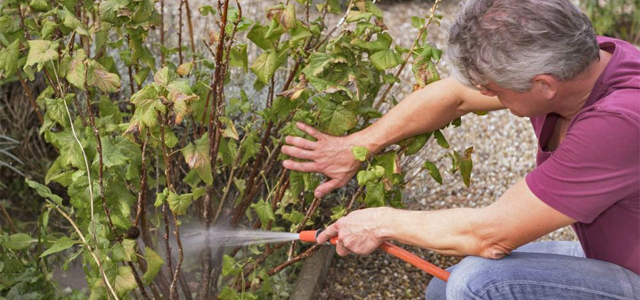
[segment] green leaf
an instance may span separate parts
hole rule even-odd
[[[37,182],[26,179],[26,183],[38,193],[39,195],[43,197],[51,200],[58,205],[62,206],[62,199],[61,197],[57,195],[52,193],[50,189],[48,187]]]
[[[206,16],[208,14],[212,14],[210,15],[215,16],[217,12],[212,6],[206,5],[207,6],[202,6],[198,8],[199,12],[202,16]]]
[[[266,202],[262,199],[259,201],[251,205],[251,208],[255,210],[256,213],[264,226],[265,225],[270,221],[274,221],[275,220],[275,216],[272,208],[270,203]]]
[[[328,0],[327,2],[328,8],[328,12],[335,14],[339,14],[342,12],[340,2],[340,0]]]
[[[393,179],[394,175],[402,173],[397,153],[393,151],[389,151],[389,152],[376,156],[373,161],[373,165],[382,167],[384,169],[384,173],[385,177],[389,179]]]
[[[62,236],[64,237],[59,238],[53,245],[40,255],[41,258],[51,254],[59,252],[67,249],[73,246],[74,244],[79,243],[79,241],[75,241],[66,236]]]
[[[117,243],[113,246],[112,250],[111,259],[115,262],[126,262],[130,261],[129,257],[128,257],[124,248],[122,244],[118,243]]]
[[[29,6],[35,10],[41,12],[50,10],[51,8],[49,4],[49,1],[45,0],[31,0]]]
[[[435,132],[434,130],[434,137],[435,137],[438,144],[442,147],[447,149],[451,147],[450,146],[448,142],[440,130],[436,130]]]
[[[285,213],[282,218],[294,224],[297,224],[303,221],[305,216],[305,215],[299,212],[299,211],[294,210],[290,213]],[[310,221],[312,220],[307,220]]]
[[[422,134],[410,138],[400,143],[402,147],[406,147],[405,150],[405,155],[410,156],[408,155],[413,155],[419,152],[424,146],[431,136],[433,134],[430,132]]]
[[[100,2],[99,9],[101,19],[108,22],[114,22],[120,10],[126,7],[131,2],[128,0],[106,0]]]
[[[191,204],[193,198],[191,193],[178,195],[172,192],[170,192],[167,198],[167,201],[172,212],[177,215],[184,215]]]
[[[176,146],[178,142],[178,139],[174,132],[170,128],[166,128],[164,136],[165,140],[165,144],[167,147],[172,148]]]
[[[385,169],[381,166],[376,166],[371,170],[366,170],[368,171],[363,170],[358,172],[357,177],[358,184],[361,186],[364,186],[370,182],[373,182],[378,180],[383,177],[385,173]]]
[[[19,233],[8,236],[8,239],[3,242],[2,241],[2,246],[7,249],[16,250],[22,250],[27,248],[33,243],[37,241],[36,239],[31,238],[31,236],[27,234],[23,233]]]
[[[438,168],[433,162],[429,161],[428,161],[424,163],[423,168],[429,171],[429,173],[434,180],[440,184],[442,184],[442,179],[441,174]]]
[[[142,279],[145,284],[150,284],[158,273],[164,263],[163,259],[152,249],[148,246],[145,250],[145,259],[147,263],[147,270],[144,274]]]
[[[227,286],[225,286],[223,290],[220,292],[219,297],[222,300],[230,300],[245,299],[234,290]]]
[[[103,92],[108,93],[113,93],[118,91],[120,87],[120,79],[118,75],[113,73],[108,72],[106,68],[96,61],[92,60],[88,60],[87,67],[87,76],[86,80],[88,85],[96,87]]]
[[[331,135],[338,136],[345,134],[348,130],[352,129],[356,126],[358,121],[357,116],[355,112],[349,110],[342,105],[338,104],[334,109],[325,106],[320,108],[320,129],[325,132]]]
[[[312,34],[310,30],[305,26],[301,23],[297,23],[299,24],[291,31],[291,37],[289,41],[289,43],[293,44],[297,42],[298,41],[305,39],[311,36],[312,36]]]
[[[411,23],[413,28],[419,29],[423,27],[425,23],[425,20],[426,19],[415,16],[412,16],[411,19]]]
[[[58,26],[58,24],[48,19],[44,19],[41,24],[42,28],[41,31],[41,35],[43,39],[48,39],[52,36],[51,35],[55,30]]]
[[[255,73],[260,81],[265,84],[269,84],[270,80],[273,76],[277,70],[284,62],[284,61],[278,54],[275,50],[269,49],[262,53],[253,63],[250,68],[253,73]]]
[[[264,50],[273,49],[277,40],[279,39],[280,35],[274,35],[270,37],[267,37],[267,33],[270,27],[263,26],[258,23],[256,23],[247,34],[247,38],[259,47]]]
[[[50,99],[46,98],[45,102],[47,110],[45,116],[49,118],[52,121],[56,122],[64,127],[68,127],[69,123],[67,112],[65,106],[65,99],[55,98],[57,99]]]
[[[384,33],[379,33],[377,36],[377,40],[369,42],[366,42],[359,38],[357,38],[351,41],[351,44],[363,49],[370,51],[378,51],[387,50],[391,47],[392,40],[391,36],[386,32]]]
[[[57,50],[58,46],[58,42],[53,42],[46,40],[32,40],[28,41],[29,51],[25,68],[38,64],[38,71],[41,71],[45,63],[50,62],[57,60],[59,56]]]
[[[366,185],[366,192],[365,203],[367,207],[379,207],[385,205],[384,186],[379,182],[368,182]]]
[[[87,36],[89,35],[88,31],[85,29],[83,23],[78,20],[72,13],[65,9],[64,12],[65,12],[63,20],[63,25],[67,27],[72,30],[75,30],[78,34],[82,35]]]
[[[380,70],[386,70],[397,66],[402,63],[402,58],[392,49],[388,49],[386,50],[378,51],[370,56],[371,61],[376,68]]]
[[[0,50],[0,70],[5,70],[5,76],[8,76],[14,73],[15,70],[17,70],[19,63],[19,39],[17,39],[7,47]]]
[[[243,68],[245,72],[248,70],[248,64],[247,45],[245,44],[237,44],[239,45],[235,45],[231,48],[230,57],[230,66]]]
[[[370,154],[370,152],[368,148],[361,146],[354,146],[351,150],[351,151],[355,158],[356,159],[362,162],[366,161]]]
[[[346,215],[347,212],[345,207],[342,205],[337,205],[339,206],[334,206],[331,210],[332,215],[330,217],[332,221],[338,220],[339,219]]]
[[[149,73],[151,69],[149,67],[145,67],[138,70],[138,71],[134,76],[134,80],[138,85],[142,85],[148,76]]]
[[[117,274],[115,278],[115,284],[114,289],[118,295],[124,295],[136,288],[138,286],[136,282],[131,268],[127,266],[118,266]]]
[[[123,152],[123,148],[126,147],[125,143],[131,143],[130,141],[120,137],[113,140],[108,136],[102,136],[101,139],[103,150],[103,164],[108,168],[119,166],[123,166],[127,163],[128,159]],[[97,162],[100,158],[96,155],[95,161]]]
[[[242,266],[239,264],[237,264],[234,258],[228,255],[224,255],[223,258],[222,275],[225,276],[233,275],[234,276],[239,274],[242,270]]]

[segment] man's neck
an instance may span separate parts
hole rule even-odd
[[[598,79],[606,67],[611,58],[612,54],[603,50],[600,50],[600,59],[594,62],[582,73],[574,79],[562,83],[561,88],[555,98],[564,99],[558,102],[560,106],[553,112],[558,114],[563,118],[570,121],[585,105]]]

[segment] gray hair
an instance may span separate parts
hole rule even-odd
[[[492,81],[501,87],[521,92],[530,90],[534,76],[545,74],[553,75],[560,80],[571,80],[580,74],[593,62],[599,59],[599,47],[596,40],[596,35],[589,18],[568,0],[468,0],[462,6],[455,23],[451,28],[447,55],[453,66],[453,75],[460,81],[469,86],[476,87]]]

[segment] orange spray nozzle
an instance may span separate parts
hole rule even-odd
[[[299,234],[299,237],[301,241],[314,243],[317,242],[317,236],[322,232],[322,228],[318,230],[301,231]],[[337,242],[338,237],[336,236],[331,238],[329,238],[331,239],[327,242],[333,245],[335,245]]]
[[[389,242],[384,241],[378,248],[401,259],[402,260],[444,281],[448,280],[450,274],[449,272],[430,263],[424,260],[402,248]],[[298,234],[301,241],[314,243],[317,241],[317,237],[322,231],[322,229],[316,230],[303,231]],[[328,242],[333,245],[337,244],[338,236],[333,236]]]

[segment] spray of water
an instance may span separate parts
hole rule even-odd
[[[208,231],[201,230],[189,232],[183,235],[183,247],[188,250],[197,250],[202,249],[206,246],[216,247],[245,246],[255,244],[264,244],[290,241],[299,239],[299,234],[295,233],[267,231],[249,230],[237,230],[213,228]]]

